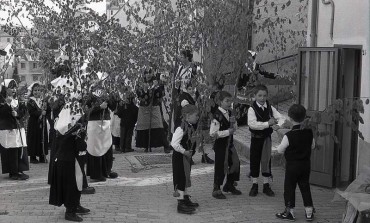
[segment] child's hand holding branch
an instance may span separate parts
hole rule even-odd
[[[192,152],[190,151],[185,151],[183,155],[188,158],[191,158],[192,154]]]
[[[232,135],[235,131],[235,129],[233,128],[229,128],[229,134]]]
[[[270,120],[268,122],[269,126],[272,126],[277,124],[278,123],[276,119],[274,118],[270,118]]]

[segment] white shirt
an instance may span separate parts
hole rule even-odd
[[[177,127],[174,133],[173,134],[171,142],[171,146],[172,146],[174,150],[180,153],[184,154],[185,150],[180,143],[183,137],[184,133],[183,129],[181,127]]]
[[[209,133],[211,137],[215,137],[220,138],[228,137],[230,134],[230,133],[228,129],[226,130],[220,131],[220,123],[215,119],[213,119],[211,123],[210,129],[210,133]],[[218,107],[218,108],[222,113],[227,120],[229,121],[229,112],[224,109],[220,107]],[[234,129],[238,128],[237,127],[237,123],[235,121],[234,125]]]
[[[289,145],[289,141],[287,136],[285,134],[280,144],[277,149],[278,153],[284,153],[286,149]],[[311,149],[314,149],[315,147],[315,139],[313,138],[312,142]]]
[[[262,130],[270,127],[268,123],[268,120],[267,122],[263,122],[257,121],[257,118],[254,110],[251,106],[248,110],[248,125],[251,129],[256,130]],[[274,118],[277,119],[278,123],[277,125],[281,127],[284,124],[285,120],[284,116],[283,116],[272,106],[271,105],[272,113]],[[267,109],[267,105],[266,101],[264,105],[261,105],[257,102],[256,104],[261,108],[264,110],[265,109]]]

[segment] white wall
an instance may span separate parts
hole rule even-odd
[[[370,97],[370,59],[369,61],[370,45],[369,33],[370,25],[370,1],[366,0],[335,0],[334,33],[332,40],[330,36],[330,28],[332,7],[329,5],[325,5],[319,0],[318,18],[317,47],[332,47],[335,45],[361,45],[363,50],[361,72],[361,92],[360,96],[366,100],[366,97]],[[358,145],[362,145],[358,153],[358,169],[361,169],[363,165],[370,165],[370,158],[364,159],[360,158],[365,155],[363,147],[365,145],[369,145],[370,139],[370,105],[363,104],[365,105],[365,112],[362,116],[365,124],[360,126],[360,130],[363,134],[365,138],[365,143],[361,139]]]

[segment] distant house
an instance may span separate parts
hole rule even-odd
[[[25,49],[20,50],[22,51],[18,51],[18,60],[17,62],[18,74],[20,78],[20,85],[25,85],[25,84],[29,85],[34,82],[37,81],[43,82],[43,70],[39,63],[39,61],[33,50]]]
[[[298,70],[299,78],[299,102],[311,111],[322,111],[339,99],[343,101],[342,111],[348,110],[353,104],[360,105],[362,100],[364,108],[362,116],[364,122],[358,126],[365,140],[359,138],[357,133],[349,125],[357,124],[358,122],[351,113],[344,113],[345,122],[334,122],[322,117],[320,130],[328,130],[338,138],[339,143],[335,143],[331,137],[321,137],[318,143],[324,146],[319,150],[315,150],[313,155],[311,181],[312,183],[329,187],[346,185],[355,179],[359,172],[366,165],[370,166],[370,107],[369,103],[370,91],[370,65],[369,56],[370,40],[369,36],[370,20],[370,2],[361,0],[322,0],[322,1],[309,1],[308,14],[307,43],[309,47],[301,48],[299,52],[299,66]]]
[[[17,73],[19,76],[21,86],[25,85],[29,85],[35,81],[42,81],[44,70],[40,67],[38,58],[33,50],[25,48],[22,37],[26,34],[20,33],[20,38],[16,40],[15,38],[2,30],[0,30],[0,47],[5,45],[7,50],[7,55],[4,57],[0,57],[0,68],[5,61],[9,60],[10,64],[5,74],[5,78],[12,78],[16,67],[17,69]],[[35,30],[31,30],[32,33]]]

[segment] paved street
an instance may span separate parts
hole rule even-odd
[[[247,179],[248,161],[242,160],[241,178],[238,187],[244,193],[240,196],[227,195],[227,200],[217,200],[212,197],[213,165],[201,164],[199,152],[195,157],[195,165],[192,172],[192,186],[189,191],[193,199],[201,204],[196,214],[190,215],[177,214],[176,209],[177,202],[173,195],[171,164],[149,165],[142,165],[135,156],[163,154],[161,149],[154,149],[154,153],[148,154],[142,151],[126,154],[115,154],[114,168],[119,174],[119,179],[109,179],[103,183],[90,183],[96,188],[97,193],[93,195],[82,195],[81,204],[91,209],[91,213],[83,217],[85,222],[252,222],[264,222],[268,223],[281,222],[274,217],[276,211],[283,211],[283,170],[280,166],[273,169],[274,177],[273,188],[277,194],[275,198],[270,198],[261,193],[255,199],[248,196],[251,182]],[[65,222],[64,217],[65,208],[48,205],[49,193],[49,187],[46,182],[48,164],[31,164],[30,179],[26,181],[10,181],[7,175],[0,175],[0,210],[7,210],[9,214],[0,216],[0,222]],[[331,202],[333,195],[333,190],[312,186],[312,192],[317,214],[316,222],[340,222],[344,206],[344,202]],[[297,208],[296,212],[297,222],[304,222],[304,212],[300,195],[297,192]]]

